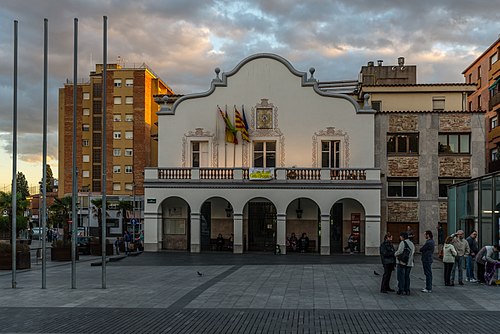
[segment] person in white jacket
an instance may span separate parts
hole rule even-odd
[[[457,252],[454,247],[452,243],[453,238],[449,235],[445,240],[445,242],[443,248],[443,254],[444,274],[444,278],[445,286],[452,286],[451,281],[451,274],[455,261],[455,257],[457,256]]]
[[[414,257],[415,247],[413,243],[409,240],[407,232],[400,232],[400,238],[401,242],[400,243],[397,250],[394,255],[396,256],[397,270],[398,288],[397,295],[410,295],[410,274],[411,270],[414,265]],[[409,260],[405,263],[399,259],[399,255],[403,254],[406,247],[410,249]]]

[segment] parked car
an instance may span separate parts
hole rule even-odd
[[[85,236],[80,236],[78,237],[77,238],[77,249],[79,254],[86,255],[91,255],[90,246],[91,237]]]

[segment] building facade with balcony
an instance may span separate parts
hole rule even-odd
[[[293,232],[299,239],[304,232],[310,240],[306,251],[327,254],[343,252],[350,234],[355,237],[357,250],[369,254],[377,254],[380,241],[380,196],[381,188],[380,171],[375,166],[375,112],[367,102],[361,108],[356,100],[349,96],[320,90],[312,68],[309,74],[296,70],[285,58],[272,54],[256,54],[241,61],[234,69],[219,76],[219,69],[207,92],[182,96],[170,108],[165,104],[158,113],[158,167],[145,169],[145,247],[146,251],[173,250],[186,250],[197,253],[217,249],[216,239],[220,234],[224,240],[223,248],[239,254],[250,251],[290,252],[295,250],[287,241]],[[226,115],[230,122],[240,128],[235,137],[232,131],[226,134]]]
[[[500,116],[500,95],[499,91],[500,79],[500,63],[499,59],[500,53],[500,37],[486,50],[463,72],[466,82],[476,84],[476,91],[468,97],[469,110],[484,110],[487,112],[486,117],[486,157],[487,169],[488,173],[500,171],[500,128],[498,123]]]
[[[107,147],[104,152],[107,156],[106,173],[107,178],[106,191],[109,200],[116,199],[138,202],[143,200],[143,183],[145,166],[157,166],[158,156],[157,142],[155,137],[157,133],[157,114],[158,106],[153,97],[158,94],[174,94],[169,86],[150,69],[146,64],[126,66],[122,64],[108,64],[106,83],[106,129],[103,129],[103,64],[96,64],[96,69],[90,73],[88,81],[77,84],[77,108],[76,119],[73,118],[73,83],[68,81],[59,91],[59,186],[58,194],[60,198],[72,194],[72,156],[73,126],[76,122],[76,147],[77,187],[80,194],[88,194],[93,197],[102,192],[102,179],[103,135],[106,134]],[[89,212],[87,203],[87,210],[80,210],[79,221],[80,226],[92,228],[97,226]],[[109,223],[111,234],[121,235],[125,226],[113,218]],[[88,224],[84,225],[85,220]]]

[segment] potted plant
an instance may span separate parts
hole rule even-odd
[[[31,262],[30,249],[27,243],[16,242],[16,269],[31,269]],[[0,241],[0,270],[12,270],[12,247],[10,242],[4,242]]]
[[[72,259],[72,250],[71,243],[68,239],[65,239],[61,240],[57,240],[53,242],[52,241],[51,256],[51,260],[54,261],[71,261]],[[76,260],[78,260],[79,259],[78,252],[76,252]]]

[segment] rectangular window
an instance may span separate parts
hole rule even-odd
[[[121,173],[121,166],[119,165],[114,165],[113,168],[113,173]]]
[[[490,119],[490,130],[492,130],[498,126],[498,118],[499,117],[495,116]]]
[[[125,117],[125,121],[128,122],[133,122],[133,114],[126,114]]]
[[[122,100],[120,96],[115,96],[114,99],[114,104],[116,105],[120,105],[122,102]]]
[[[90,156],[88,155],[84,155],[82,156],[82,160],[85,164],[86,163],[90,162]]]
[[[445,97],[443,96],[436,96],[438,97],[433,97],[433,111],[444,111],[445,109]]]
[[[201,167],[207,167],[208,165],[208,141],[195,141],[191,142],[191,166],[196,168]]]
[[[87,147],[89,146],[89,140],[87,139],[83,139],[82,142],[82,146]]]
[[[90,100],[90,93],[88,92],[84,92],[83,95],[83,100]]]
[[[102,114],[102,101],[98,100],[94,100],[93,103],[93,114]]]
[[[93,165],[92,168],[93,179],[100,179],[101,177],[101,165]]]
[[[468,83],[472,83],[472,73],[470,73],[468,78],[468,80],[469,78]]]
[[[438,139],[439,143],[438,144],[438,152],[448,154],[470,154],[470,134],[446,134],[440,133]]]
[[[491,161],[496,161],[500,160],[500,156],[499,151],[497,148],[494,148],[490,150],[490,155]]]
[[[113,138],[116,139],[121,139],[121,131],[114,131],[113,134]]]
[[[133,184],[131,183],[126,183],[125,186],[125,190],[132,191],[133,189]]]
[[[474,110],[471,108],[473,108],[472,103],[472,101],[469,101],[469,111],[470,111]]]
[[[102,129],[102,116],[100,115],[95,115],[93,118],[93,131],[101,131]]]
[[[120,79],[114,79],[114,87],[121,87],[122,85],[122,80]]]
[[[89,116],[90,114],[90,109],[86,108],[84,108],[83,111],[83,116]]]
[[[119,183],[113,183],[113,190],[116,191],[120,191],[121,189],[121,184]]]
[[[125,86],[128,87],[132,87],[133,85],[133,79],[126,79],[125,82]]]
[[[446,198],[447,196],[447,194],[448,186],[464,181],[468,180],[467,179],[463,179],[443,178],[439,178],[439,197],[442,198]]]
[[[100,148],[93,148],[92,153],[92,157],[93,163],[101,163],[102,156],[102,152]]]
[[[340,141],[321,141],[322,159],[322,168],[340,168]]]
[[[94,147],[100,147],[101,145],[102,140],[101,133],[93,133],[92,136],[92,143]]]
[[[93,98],[101,98],[102,96],[102,83],[94,83],[93,86]]]
[[[121,150],[120,148],[117,148],[113,149],[113,156],[121,156]]]
[[[125,104],[131,105],[132,103],[133,105],[133,97],[129,96],[125,97]]]
[[[372,101],[372,109],[377,110],[375,111],[380,111],[382,110],[381,103],[382,105],[382,101]]]
[[[418,154],[419,150],[419,133],[399,133],[397,134],[387,134],[387,153],[405,153]]]
[[[121,120],[121,114],[114,114],[113,117],[114,122],[120,122]]]
[[[253,157],[254,167],[271,168],[276,167],[276,141],[254,141]]]
[[[90,172],[87,170],[83,170],[82,173],[82,177],[85,178],[89,178],[90,176]]]
[[[133,139],[133,131],[125,131],[125,139]]]
[[[132,173],[133,171],[133,169],[131,165],[126,165],[125,168],[125,173]]]
[[[90,125],[88,124],[82,124],[82,131],[88,132],[89,130],[90,132]]]
[[[491,70],[491,66],[498,61],[498,52],[494,53],[490,58],[490,68]]]
[[[418,179],[388,179],[387,184],[388,182],[387,197],[408,198],[416,198],[418,193]]]
[[[129,157],[133,156],[133,149],[127,148],[126,148],[124,152],[124,156],[128,156]]]

